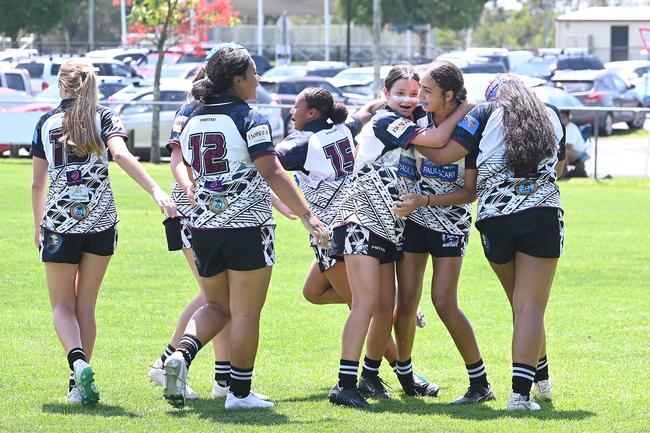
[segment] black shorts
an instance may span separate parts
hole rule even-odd
[[[323,273],[335,265],[339,261],[341,261],[341,258],[337,259],[330,256],[328,249],[324,249],[316,245],[313,235],[310,235],[310,243],[314,252],[315,258],[319,268],[320,272]]]
[[[175,251],[192,248],[191,241],[191,230],[189,226],[190,218],[182,217],[176,217],[174,218],[168,218],[163,221],[165,228],[167,243],[169,251]]]
[[[44,228],[41,231],[41,245],[39,249],[41,262],[48,262],[57,263],[80,264],[83,253],[88,253],[100,256],[109,256],[113,255],[116,247],[118,238],[117,231],[117,225],[111,228],[98,233],[80,234],[62,234],[54,232]]]
[[[377,235],[363,226],[353,223],[348,224],[334,228],[329,251],[329,256],[338,259],[342,259],[345,254],[352,254],[365,255],[378,258],[381,264],[392,263],[400,260],[403,256],[401,249],[391,242]]]
[[[249,271],[271,266],[275,263],[274,240],[274,226],[263,226],[258,227],[218,230],[201,230],[191,229],[191,241],[197,268],[200,276],[206,278],[214,276],[227,269],[241,271]]]
[[[555,208],[532,208],[515,214],[497,217],[478,222],[477,227],[480,233],[485,256],[490,261],[497,264],[504,264],[513,260],[516,250],[534,257],[547,258],[559,258],[562,254],[564,235],[564,225],[562,217],[562,210]]]
[[[457,235],[439,232],[424,227],[410,220],[407,220],[404,234],[403,251],[411,253],[428,253],[434,257],[463,257],[467,247],[469,235]]]

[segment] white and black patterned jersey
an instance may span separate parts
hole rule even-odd
[[[190,218],[192,214],[193,207],[190,203],[189,199],[186,193],[183,189],[178,182],[174,181],[172,187],[171,191],[170,196],[176,205],[178,217],[185,218]]]
[[[72,153],[65,143],[59,141],[63,133],[63,119],[65,111],[72,105],[74,99],[64,99],[58,107],[42,116],[36,125],[31,147],[31,155],[48,161],[49,187],[42,227],[58,233],[74,234],[97,233],[113,227],[118,221],[114,200],[108,173],[109,169],[107,143],[110,138],[117,136],[127,139],[127,135],[118,116],[108,108],[101,106],[96,107],[96,124],[101,137],[104,153],[99,156],[93,153],[83,157],[79,157]]]
[[[418,181],[414,188],[418,194],[431,195],[446,195],[460,190],[464,187],[465,168],[476,168],[474,160],[470,155],[451,164],[439,165],[422,155],[417,149],[413,149],[418,177]],[[408,216],[408,219],[425,228],[439,232],[463,236],[469,233],[471,226],[471,204],[442,206],[424,206],[418,208]]]
[[[478,169],[477,188],[478,202],[477,223],[483,219],[516,213],[533,207],[551,207],[561,209],[559,188],[557,184],[555,168],[558,162],[565,158],[565,134],[559,111],[554,106],[547,106],[547,113],[554,129],[557,140],[557,153],[541,161],[536,168],[527,173],[516,173],[506,165],[505,130],[503,122],[503,109],[492,103],[484,103],[472,109],[458,125],[453,134],[453,139],[475,154]]]
[[[277,145],[275,149],[284,168],[290,171],[296,171],[296,178],[299,186],[314,215],[326,225],[330,227],[335,217],[354,168],[354,155],[355,145],[353,137],[361,130],[362,124],[358,118],[353,117],[353,121],[345,124],[332,124],[322,120],[316,120],[307,124],[303,130],[292,133]]]
[[[244,100],[228,95],[210,98],[204,103],[194,101],[184,104],[177,112],[168,146],[180,145],[185,164],[192,168],[196,184],[196,205],[192,209],[191,226],[196,229],[228,229],[274,225],[269,187],[251,161],[265,155],[275,155],[270,125],[265,117],[254,110]]]
[[[393,203],[401,195],[409,192],[409,185],[416,181],[415,160],[408,151],[412,140],[425,129],[428,122],[428,115],[418,106],[413,114],[413,120],[406,118],[386,106],[374,115],[370,122],[366,124],[356,138],[358,145],[354,166],[354,173],[334,224],[338,226],[352,222],[360,225],[395,244],[400,243],[404,228],[404,219],[396,217],[392,211]]]

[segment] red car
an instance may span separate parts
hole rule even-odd
[[[25,93],[5,88],[0,88],[0,113],[5,112],[17,112],[21,113],[38,111],[47,112],[57,107],[50,103],[38,101],[37,99]],[[12,147],[8,144],[0,144],[0,153],[6,152]]]

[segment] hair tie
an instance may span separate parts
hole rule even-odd
[[[486,101],[491,102],[496,98],[499,91],[501,85],[509,81],[518,83],[523,84],[523,82],[517,77],[513,75],[509,74],[497,74],[493,80],[489,83],[485,91],[485,97]]]

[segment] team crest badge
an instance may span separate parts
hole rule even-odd
[[[52,254],[58,251],[60,248],[62,244],[62,240],[61,236],[56,233],[50,233],[47,237],[46,241],[45,248],[48,253]]]
[[[208,203],[208,208],[212,213],[218,214],[224,211],[228,206],[228,202],[226,198],[221,196],[213,196]]]
[[[515,184],[515,193],[518,195],[523,195],[527,196],[532,194],[537,191],[538,185],[536,181],[532,179],[525,179],[520,181]]]
[[[72,207],[70,209],[70,216],[76,220],[81,221],[85,219],[89,216],[90,211],[87,205],[80,203],[74,203]]]

